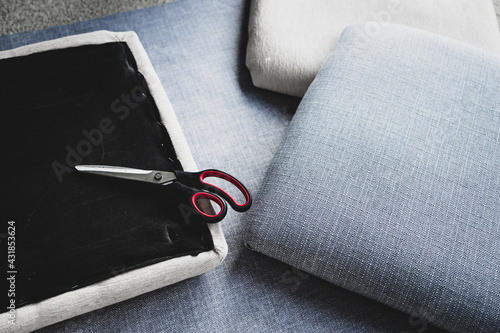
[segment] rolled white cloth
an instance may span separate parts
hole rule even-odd
[[[363,33],[368,37],[376,35],[390,23],[402,24],[443,35],[500,54],[500,35],[492,0],[418,0],[253,0],[251,6],[246,64],[250,70],[254,85],[263,88],[291,95],[302,97],[346,26],[355,22],[367,22]]]

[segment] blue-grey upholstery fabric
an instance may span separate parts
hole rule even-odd
[[[170,99],[199,168],[219,168],[236,176],[255,194],[262,181],[266,169],[278,146],[298,104],[298,99],[254,88],[244,62],[245,58],[248,2],[225,0],[180,0],[163,6],[123,13],[95,20],[0,38],[0,49],[4,50],[44,40],[96,30],[126,31],[133,30],[137,33],[153,64]],[[230,211],[222,224],[229,248],[229,255],[220,266],[202,275],[108,307],[47,327],[39,332],[308,332],[439,332],[425,321],[417,318],[422,314],[408,315],[337,286],[268,257],[246,249],[243,243],[243,232],[246,215]]]
[[[367,38],[360,23],[346,29],[302,101],[283,141],[269,168],[248,220],[245,238],[249,247],[346,288],[411,314],[419,312],[429,322],[452,332],[500,332],[500,57],[432,34],[396,25],[385,28],[378,34]]]

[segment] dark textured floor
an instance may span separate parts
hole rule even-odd
[[[53,26],[80,21],[103,16],[119,12],[158,5],[175,0],[0,0],[0,36],[13,33],[41,29]],[[492,0],[497,14],[497,20],[500,26],[500,0]]]
[[[0,36],[8,34],[45,28],[89,19],[99,17],[124,11],[164,4],[174,0],[0,0]]]

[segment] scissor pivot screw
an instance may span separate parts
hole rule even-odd
[[[154,175],[154,179],[157,180],[161,180],[162,178],[162,174],[161,173],[157,173]]]

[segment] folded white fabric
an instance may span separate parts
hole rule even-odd
[[[249,36],[246,63],[251,72],[253,83],[259,87],[296,96],[303,96],[329,52],[335,44],[340,34],[348,24],[361,21],[367,22],[362,31],[367,39],[376,35],[390,23],[397,23],[447,36],[493,52],[500,53],[500,36],[493,6],[491,0],[418,0],[269,0],[252,0],[249,27]]]

